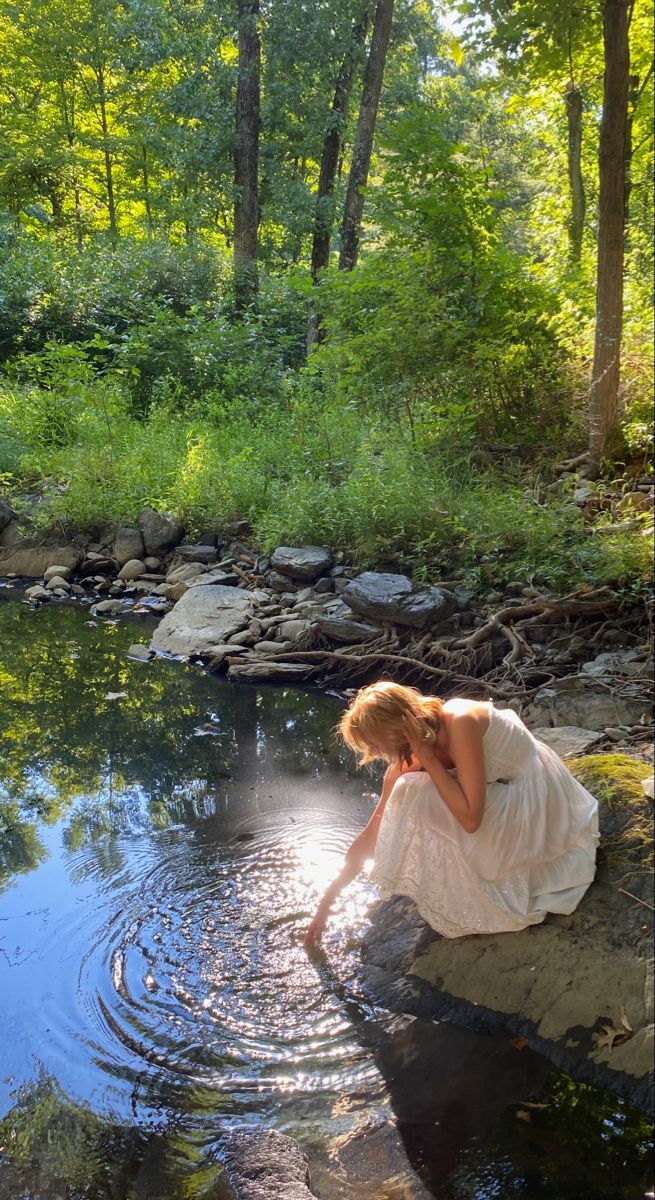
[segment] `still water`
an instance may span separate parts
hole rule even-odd
[[[480,1200],[520,1196],[541,1200],[638,1200],[648,1191],[648,1123],[631,1107],[600,1090],[577,1085],[508,1037],[455,1030],[374,1010],[357,991],[357,949],[375,893],[365,877],[353,883],[338,905],[325,942],[326,963],[312,964],[301,947],[302,934],[319,894],[338,869],[345,849],[370,815],[377,778],[357,773],[332,734],[342,706],[336,698],[296,689],[234,686],[178,662],[132,662],[125,653],[131,642],[150,640],[148,626],[94,623],[77,610],[53,605],[37,612],[14,602],[0,604],[0,1197],[78,1200],[221,1200],[231,1194],[222,1176],[220,1142],[224,1130],[273,1126],[298,1138],[309,1157],[315,1191],[324,1200]]]

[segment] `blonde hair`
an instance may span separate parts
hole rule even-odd
[[[436,740],[443,704],[440,698],[422,695],[417,689],[388,681],[379,681],[360,690],[341,719],[338,730],[345,743],[358,754],[360,766],[380,758],[397,763],[402,767],[411,762],[411,744]]]

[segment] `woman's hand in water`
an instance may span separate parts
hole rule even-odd
[[[319,946],[326,926],[327,918],[327,914],[322,914],[319,909],[308,927],[304,936],[303,943],[306,950],[310,950]]]

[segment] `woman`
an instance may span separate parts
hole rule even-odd
[[[410,896],[424,919],[439,933],[447,937],[518,930],[542,921],[547,912],[571,913],[593,880],[598,836],[598,802],[575,779],[553,750],[535,738],[512,710],[496,710],[491,703],[423,696],[415,689],[383,681],[360,690],[339,724],[344,742],[358,753],[360,765],[378,759],[389,762],[379,803],[367,825],[348,850],[343,871],[325,893],[304,939],[307,947],[319,943],[334,899],[373,857],[372,877],[384,895],[399,894]]]

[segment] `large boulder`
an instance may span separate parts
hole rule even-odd
[[[184,534],[184,526],[181,520],[164,513],[159,513],[148,506],[140,512],[138,519],[138,525],[143,537],[146,555],[160,555],[177,546]]]
[[[273,1130],[267,1130],[260,1132],[249,1132],[237,1131],[225,1134],[222,1140],[220,1155],[225,1167],[229,1182],[234,1190],[237,1200],[313,1200],[313,1195],[309,1188],[310,1180],[308,1161],[296,1142],[290,1137]]]
[[[327,548],[316,546],[290,547],[281,546],[276,549],[271,557],[271,566],[280,575],[299,580],[314,580],[332,567],[334,561],[332,553]]]
[[[4,497],[0,496],[0,532],[14,520],[15,516],[10,504]]]
[[[152,649],[162,652],[181,655],[210,653],[215,646],[226,642],[231,635],[247,627],[254,613],[255,605],[253,599],[246,591],[215,584],[190,587],[160,623],[151,640]]]
[[[127,527],[121,527],[116,532],[113,544],[113,556],[120,568],[131,560],[142,560],[144,556],[144,539],[140,530]]]
[[[454,611],[456,603],[451,593],[437,587],[415,587],[406,576],[387,573],[365,572],[349,582],[342,594],[343,600],[355,611],[376,620],[418,628],[425,628],[439,621],[447,619]]]
[[[0,530],[0,548],[12,548],[19,544],[22,540],[18,520],[12,519],[4,528]]]
[[[22,544],[14,548],[10,548],[0,551],[0,576],[13,575],[34,578],[41,578],[50,566],[56,565],[75,569],[83,558],[83,552],[77,547],[72,545],[28,546]]]

